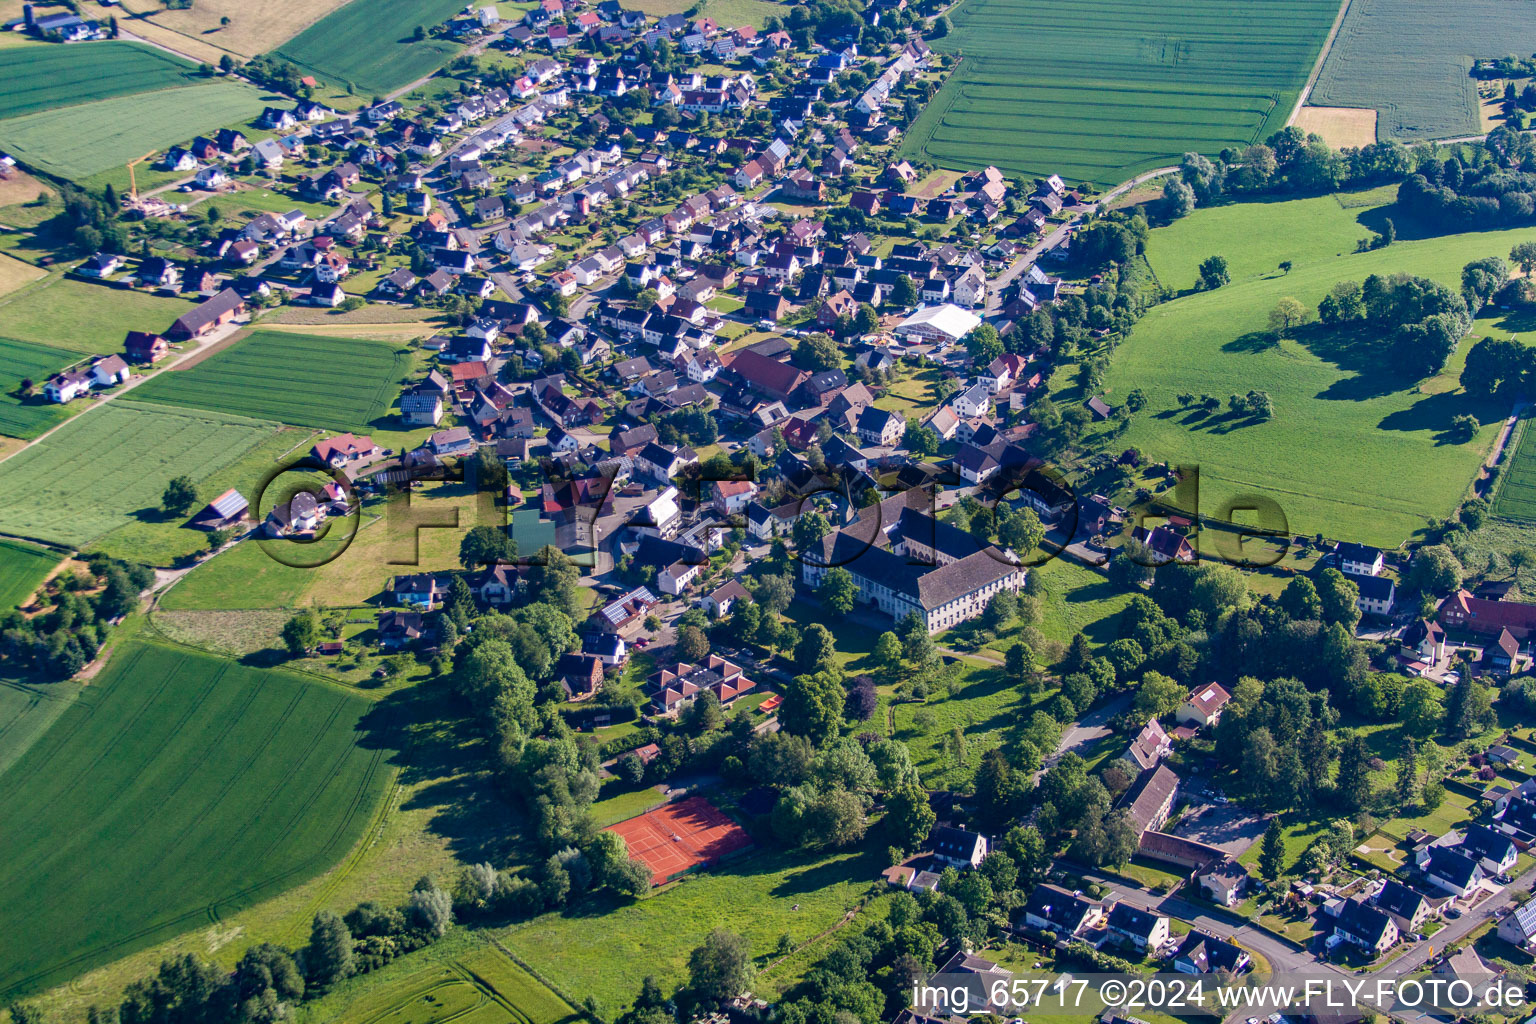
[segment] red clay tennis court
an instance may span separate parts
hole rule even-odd
[[[699,866],[710,864],[726,856],[749,848],[753,842],[743,829],[704,798],[696,796],[662,806],[608,828],[626,841],[631,856],[642,861],[652,870],[652,886],[661,884]]]

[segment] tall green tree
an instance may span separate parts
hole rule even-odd
[[[343,921],[329,910],[321,910],[313,919],[310,940],[304,951],[303,959],[308,981],[313,986],[324,988],[351,974],[354,968],[352,935]]]
[[[798,675],[785,687],[784,700],[779,713],[780,726],[788,733],[807,737],[815,745],[822,746],[838,734],[843,717],[846,697],[842,679],[834,670]]]
[[[1272,882],[1278,878],[1283,870],[1284,850],[1282,830],[1278,816],[1271,818],[1263,837],[1259,861],[1260,874],[1267,881]]]
[[[1367,804],[1370,796],[1370,784],[1368,772],[1369,748],[1364,738],[1359,733],[1351,732],[1343,741],[1340,749],[1338,770],[1335,783],[1337,797],[1341,805],[1351,812],[1362,810]]]

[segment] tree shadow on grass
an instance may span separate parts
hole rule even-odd
[[[1495,325],[1501,330],[1514,334],[1522,334],[1536,332],[1536,308],[1524,308],[1512,310],[1501,311]]]
[[[430,680],[382,697],[361,719],[359,745],[369,749],[390,749],[389,763],[400,769],[399,784],[416,788],[401,805],[403,809],[430,808],[429,830],[444,839],[456,858],[464,863],[490,862],[500,868],[528,862],[535,853],[524,837],[529,829],[522,812],[500,793],[488,766],[492,752],[459,701],[443,681]]]
[[[1244,334],[1224,344],[1221,350],[1231,353],[1258,353],[1277,347],[1279,341],[1275,335],[1267,331],[1253,331]]]
[[[1383,430],[1418,432],[1431,431],[1435,432],[1435,445],[1440,446],[1464,443],[1452,438],[1449,433],[1453,418],[1466,413],[1477,417],[1480,423],[1486,423],[1503,416],[1496,406],[1473,398],[1460,391],[1426,396],[1407,409],[1397,411],[1386,416],[1379,422],[1378,427]]]

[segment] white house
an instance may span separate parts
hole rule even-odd
[[[90,376],[93,385],[97,387],[111,387],[127,381],[131,375],[128,365],[122,357],[114,354],[98,360],[90,369]]]
[[[1352,577],[1359,590],[1357,605],[1362,613],[1384,616],[1390,615],[1395,606],[1395,584],[1390,578],[1370,575]]]
[[[65,372],[56,375],[47,382],[44,388],[44,392],[49,401],[61,404],[66,403],[89,392],[92,382],[91,377],[85,374],[73,372]]]
[[[1374,577],[1380,574],[1384,565],[1384,554],[1380,548],[1348,542],[1340,542],[1334,552],[1341,572],[1349,575]]]
[[[1215,725],[1219,720],[1222,710],[1232,697],[1220,684],[1212,683],[1193,691],[1180,706],[1177,712],[1176,720],[1181,724],[1199,727],[1207,727]]]
[[[933,829],[929,837],[934,859],[944,864],[962,868],[978,868],[989,850],[986,837],[960,828],[941,826]]]
[[[952,403],[956,413],[962,419],[984,416],[991,410],[991,396],[986,384],[975,384],[955,396]]]

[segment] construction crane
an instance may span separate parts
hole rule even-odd
[[[136,165],[145,161],[154,155],[154,150],[135,160],[128,162],[127,167],[130,178],[130,200],[136,202],[138,198],[134,169]]]

